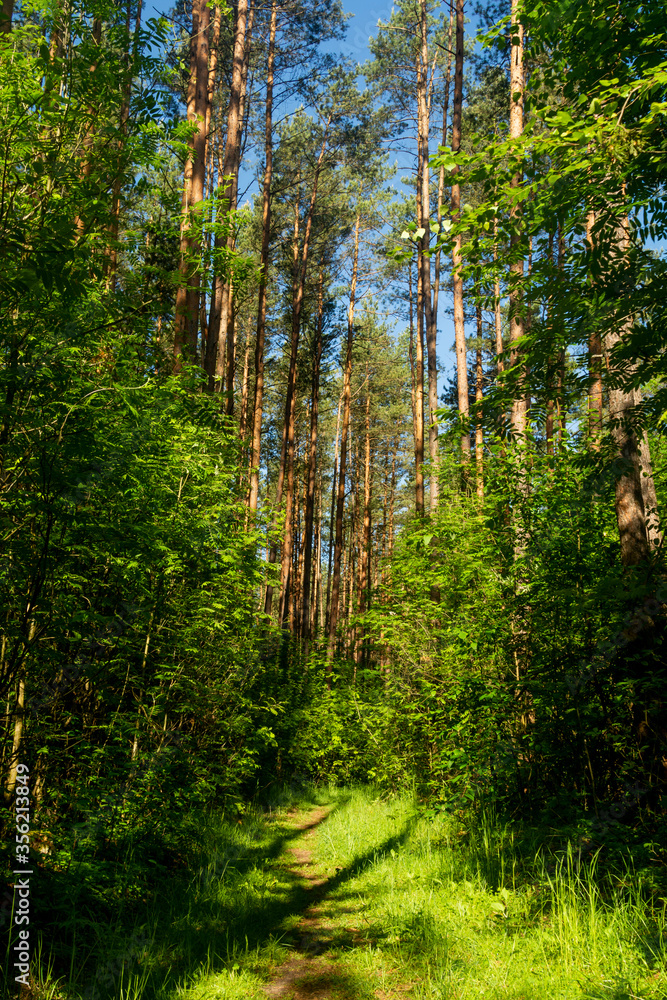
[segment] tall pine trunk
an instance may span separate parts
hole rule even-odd
[[[110,230],[112,241],[108,254],[107,286],[112,291],[116,289],[117,271],[118,240],[120,219],[121,193],[126,156],[127,125],[129,118],[133,73],[135,69],[139,50],[142,6],[141,0],[137,0],[134,29],[131,46],[130,32],[132,0],[126,0],[125,46],[125,72],[122,89],[122,95],[119,120],[119,133],[117,163],[112,189],[111,223]]]
[[[367,364],[366,371],[366,379],[367,383],[365,411],[364,472],[364,487],[363,522],[361,526],[359,584],[359,613],[363,614],[370,606],[370,596],[372,584],[372,547],[371,543],[372,527],[372,513],[371,509],[372,493],[372,463],[370,421],[371,393],[370,388],[370,378]],[[365,630],[362,626],[358,647],[361,659],[365,659],[364,647],[365,643]]]
[[[494,322],[495,344],[497,363],[497,374],[502,373],[503,369],[502,355],[504,351],[502,328],[501,301],[501,290],[498,269],[497,219],[494,216],[494,237],[493,256],[495,268],[494,281]]]
[[[409,352],[412,386],[412,401],[415,468],[415,508],[418,516],[423,516],[425,507],[424,500],[424,475],[423,471],[424,453],[424,404],[423,391],[424,377],[423,354],[423,340],[421,320],[421,279],[418,264],[417,273],[417,300],[416,304],[417,322],[415,331],[413,300],[412,266],[410,262],[409,281],[410,331]]]
[[[327,563],[327,582],[326,599],[325,632],[328,636],[330,616],[330,604],[332,573],[333,547],[337,489],[337,482],[339,458],[339,439],[341,412],[344,395],[343,391],[338,402],[336,428],[334,448],[334,458],[332,478],[331,501],[329,524],[329,539]]]
[[[510,239],[510,278],[509,301],[511,365],[515,367],[521,365],[521,342],[525,331],[522,286],[524,274],[524,261],[521,255],[521,235],[519,229],[521,210],[518,202],[513,202],[510,212],[510,220],[513,224]],[[523,56],[523,25],[518,22],[519,0],[512,0],[511,11],[511,33],[512,37],[510,75],[510,105],[509,126],[510,138],[519,140],[523,133],[524,79]],[[527,421],[527,411],[524,393],[524,372],[520,371],[511,413],[512,436],[525,441]],[[511,187],[515,189],[521,186],[524,177],[520,168],[511,178]]]
[[[246,35],[248,24],[249,0],[238,0],[235,11],[232,71],[227,118],[226,141],[221,173],[218,179],[218,196],[216,204],[216,223],[221,227],[225,218],[229,221],[229,215],[234,207],[241,153],[242,100],[247,78],[248,62],[246,56]],[[206,354],[206,370],[209,380],[209,389],[222,388],[225,360],[224,351],[220,350],[221,333],[226,337],[228,328],[229,296],[229,280],[218,275],[213,282]],[[219,229],[214,240],[215,250],[220,251],[224,244],[234,243],[231,228],[226,238]]]
[[[249,503],[249,509],[253,515],[257,510],[259,486],[259,468],[261,452],[261,436],[263,411],[264,365],[266,325],[267,290],[271,228],[271,190],[273,163],[273,136],[272,119],[277,7],[277,0],[272,1],[267,72],[265,117],[265,164],[262,200],[262,243],[261,248],[256,341],[255,348],[255,385],[251,453],[251,473]]]
[[[603,423],[603,395],[602,372],[602,345],[600,331],[594,327],[591,331],[589,336],[588,353],[589,375],[588,410],[588,429],[591,446],[594,450],[599,450]],[[587,239],[592,262],[595,253],[594,238],[595,213],[591,209],[587,216]]]
[[[642,432],[638,435],[633,425],[632,412],[640,397],[634,388],[626,389],[613,378],[609,388],[609,413],[611,428],[622,470],[615,483],[615,504],[622,561],[625,566],[637,565],[648,558],[654,541],[660,538],[650,453]],[[633,318],[621,316],[613,328],[606,334],[604,346],[608,365],[611,353],[631,331]],[[630,244],[628,219],[624,218],[617,227],[616,238],[618,257],[617,270],[623,267]],[[653,523],[649,525],[649,511]]]
[[[467,426],[469,419],[469,392],[465,330],[464,302],[462,268],[463,264],[462,247],[462,235],[457,232],[452,251],[453,279],[453,296],[459,415],[466,425],[461,437],[461,450],[464,463],[469,463],[471,448],[470,436]],[[458,153],[461,147],[461,131],[463,84],[464,35],[463,0],[456,0],[456,39],[454,93],[452,124],[452,153]],[[460,223],[461,215],[461,200],[460,187],[456,180],[458,166],[454,169],[451,193],[451,210],[454,224]]]
[[[199,316],[200,264],[198,255],[201,220],[201,206],[204,196],[206,156],[206,127],[208,96],[208,68],[210,11],[207,0],[194,0],[192,14],[192,31],[190,45],[190,71],[187,115],[188,121],[198,126],[190,141],[191,154],[185,164],[180,239],[179,287],[176,295],[174,349],[175,369],[180,370],[184,358],[190,361],[196,360]]]
[[[477,334],[475,383],[476,393],[476,411],[475,422],[476,426],[475,443],[476,492],[479,499],[483,499],[484,493],[484,472],[483,439],[482,407],[483,395],[483,368],[482,345],[483,329],[481,304],[477,303],[476,310]]]
[[[288,458],[288,436],[289,420],[291,412],[291,377],[288,375],[285,417],[283,423],[282,437],[274,511],[271,533],[273,539],[270,548],[268,561],[271,566],[276,562],[278,549],[278,542],[275,536],[279,519]],[[292,303],[293,315],[297,294],[300,220],[300,210],[299,189],[297,185],[294,209],[294,219],[292,245]],[[265,614],[270,614],[272,609],[273,591],[273,586],[268,584],[265,601]],[[290,373],[292,364],[292,359],[296,357],[292,339],[290,352]],[[292,338],[294,334],[294,326],[292,332]]]
[[[358,213],[355,226],[352,271],[351,275],[345,363],[343,385],[343,417],[341,433],[339,468],[336,505],[335,540],[329,630],[327,650],[327,682],[329,687],[331,682],[332,665],[339,614],[341,571],[344,541],[343,525],[345,500],[347,450],[350,421],[351,399],[351,383],[354,336],[354,320],[358,266],[360,223],[361,219]]]
[[[224,386],[226,397],[226,411],[229,416],[234,415],[235,403],[234,382],[236,370],[236,300],[234,293],[233,276],[228,276],[223,286],[220,314],[220,336],[225,339],[226,347],[224,355],[218,353],[216,375]],[[242,151],[242,143],[247,104],[247,86],[250,57],[250,49],[255,9],[254,5],[248,12],[244,52],[239,113],[235,143],[238,149],[235,159],[235,167],[230,186],[229,211],[235,213],[238,201],[238,183]],[[227,242],[228,259],[232,258],[236,244],[236,234],[233,224],[229,224]]]
[[[331,122],[331,116],[326,126],[318,158],[315,167],[312,191],[307,215],[300,261],[297,261],[297,270],[292,311],[292,327],[291,348],[285,416],[287,429],[286,444],[287,478],[285,526],[281,571],[281,591],[280,624],[284,627],[289,606],[290,574],[289,570],[292,557],[293,536],[292,532],[293,480],[294,458],[296,390],[296,381],[298,350],[311,236],[314,213],[317,199],[319,179],[328,141],[328,132]]]
[[[318,422],[320,377],[323,338],[322,340],[323,320],[323,292],[324,278],[323,267],[321,263],[318,285],[317,319],[315,348],[313,352],[311,383],[311,414],[307,477],[307,486],[304,522],[303,601],[303,609],[301,627],[301,634],[306,640],[310,640],[310,592],[313,540],[313,529],[317,462]]]
[[[453,33],[454,11],[452,6],[450,11],[447,46],[447,59],[446,66],[442,124],[442,146],[447,147],[448,114],[451,79],[452,55],[451,49]],[[441,273],[441,249],[438,244],[435,256],[433,304],[434,321],[437,327],[438,308]],[[442,165],[439,170],[437,203],[436,208],[439,233],[442,231],[442,206],[444,195],[445,169]]]
[[[421,40],[417,82],[418,106],[419,155],[421,162],[420,174],[421,186],[421,215],[420,226],[424,231],[420,241],[419,263],[421,271],[427,354],[429,417],[430,499],[430,508],[432,512],[437,508],[439,487],[437,463],[438,457],[438,433],[436,419],[436,411],[438,406],[436,341],[437,337],[437,320],[431,296],[431,263],[428,251],[430,239],[430,195],[429,142],[430,124],[429,103],[427,99],[428,79],[427,7],[426,0],[420,0],[420,22]]]

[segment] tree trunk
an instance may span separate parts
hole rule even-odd
[[[20,762],[20,756],[24,733],[25,719],[25,679],[21,676],[17,685],[16,707],[14,713],[14,724],[12,748],[5,788],[5,798],[10,802],[17,780],[17,769]]]
[[[448,32],[445,84],[442,125],[442,146],[447,147],[448,112],[451,77],[452,55],[451,49],[452,45],[454,13],[454,8],[450,7],[449,27]],[[441,270],[441,250],[439,244],[435,256],[435,274],[433,298],[433,307],[434,321],[437,329],[437,323]],[[437,212],[438,231],[442,232],[442,204],[444,196],[444,187],[445,173],[444,166],[440,166],[438,181]]]
[[[291,511],[292,501],[292,491],[288,486],[293,480],[295,417],[296,376],[298,349],[311,233],[319,180],[328,140],[328,131],[331,121],[330,116],[326,127],[314,174],[313,187],[307,215],[300,263],[298,267],[296,294],[293,304],[290,366],[288,379],[286,409],[287,434],[288,490],[286,496],[287,506],[285,520],[285,531],[281,572],[281,625],[284,626],[289,597],[289,567],[292,555]]]
[[[589,338],[589,364],[588,427],[590,443],[594,450],[599,450],[603,423],[602,349],[602,344],[599,330],[594,328],[591,332]],[[587,216],[587,238],[589,246],[589,251],[592,257],[594,252],[593,231],[595,220],[595,213],[591,210]]]
[[[524,274],[524,262],[520,254],[521,237],[518,230],[521,213],[520,206],[515,201],[510,210],[510,220],[513,224],[510,240],[510,282],[509,299],[511,364],[513,368],[521,363],[521,351],[520,342],[524,334],[524,323],[522,285]],[[511,31],[512,37],[510,79],[510,114],[509,126],[510,138],[519,139],[523,133],[524,79],[523,58],[523,43],[524,29],[517,19],[519,0],[511,0]],[[511,414],[512,435],[523,442],[526,432],[526,402],[523,394],[524,378],[522,373],[519,379]],[[520,188],[523,179],[521,169],[511,178],[511,188]]]
[[[271,535],[275,537],[282,500],[284,481],[288,458],[288,438],[289,416],[291,409],[291,376],[288,375],[285,418],[283,424],[281,448],[274,514]],[[297,294],[298,278],[298,262],[299,252],[298,243],[300,227],[300,202],[297,184],[297,189],[294,208],[293,244],[293,256],[292,307],[294,311]],[[269,585],[266,592],[265,605],[265,613],[270,615],[272,607],[273,586]],[[274,537],[269,554],[269,564],[274,564],[277,557],[278,544]],[[294,345],[292,339],[290,358],[290,373],[293,356],[295,357]],[[292,329],[292,338],[295,333]]]
[[[197,359],[197,341],[199,326],[200,263],[198,259],[205,185],[206,151],[206,130],[208,95],[208,74],[210,10],[207,0],[193,0],[190,77],[188,97],[188,122],[197,122],[197,130],[191,138],[192,160],[186,163],[182,203],[180,259],[180,282],[176,297],[174,350],[175,370],[180,370],[184,358],[192,362]]]
[[[318,517],[315,532],[315,562],[313,578],[313,597],[311,603],[310,635],[314,636],[318,629],[318,622],[320,631],[323,627],[322,576],[322,475],[320,470],[318,489]]]
[[[247,78],[248,63],[246,57],[246,36],[248,21],[249,0],[238,0],[235,9],[234,38],[231,82],[227,118],[226,141],[221,173],[218,179],[218,196],[216,206],[216,222],[220,226],[233,209],[240,165],[242,120],[241,114],[242,96]],[[217,275],[213,283],[206,358],[206,369],[209,379],[209,390],[213,389],[216,385],[221,386],[225,360],[220,351],[220,331],[227,333],[229,304],[228,279]],[[215,249],[220,251],[224,243],[233,243],[233,237],[230,231],[226,238],[219,231],[215,238]],[[226,358],[228,370],[230,360]]]
[[[350,421],[351,394],[352,355],[354,339],[354,318],[358,265],[360,218],[358,213],[355,226],[353,260],[348,311],[348,324],[343,389],[343,420],[341,434],[339,471],[337,493],[334,559],[327,653],[327,686],[331,686],[332,663],[338,622],[341,575],[341,566],[343,551],[343,523],[345,500],[346,468],[348,438]]]
[[[344,395],[344,391],[340,397],[338,403],[332,480],[331,503],[329,525],[329,537],[327,567],[326,617],[325,626],[325,633],[328,637],[329,632],[330,612],[330,600],[332,565],[334,530],[334,521],[336,505],[337,489],[338,461],[339,438],[341,411]]]
[[[484,489],[483,468],[484,464],[483,451],[483,428],[482,417],[483,383],[482,340],[483,332],[481,304],[476,306],[477,336],[476,359],[476,399],[477,409],[475,419],[476,428],[475,441],[476,493],[478,498],[482,500],[484,496]]]
[[[634,391],[626,392],[621,388],[610,387],[609,396],[610,419],[612,423],[612,432],[624,470],[616,479],[615,494],[615,503],[621,550],[621,558],[624,565],[629,566],[635,565],[647,559],[650,551],[641,479],[642,467],[637,437],[629,421],[630,412],[634,404]],[[618,334],[606,337],[608,351],[621,339]]]
[[[367,390],[365,412],[364,486],[363,526],[361,531],[359,587],[359,613],[363,614],[370,606],[372,556],[371,539],[371,507],[372,493],[370,415],[371,394],[370,389],[370,378],[367,364],[366,368]],[[364,649],[365,641],[365,630],[362,626],[359,644],[361,659],[365,661]]]
[[[638,439],[639,457],[641,472],[640,479],[649,546],[651,553],[661,546],[663,540],[654,478],[652,470],[652,462],[647,432],[643,430]],[[638,404],[641,400],[641,393],[636,389],[634,398]]]
[[[246,332],[246,340],[244,354],[244,363],[242,379],[241,400],[241,408],[239,422],[239,437],[242,442],[245,437],[247,420],[248,400],[249,363],[250,345],[250,330],[249,323]]]
[[[616,445],[622,471],[617,477],[615,487],[615,502],[622,561],[625,566],[637,565],[648,558],[651,548],[644,498],[647,487],[642,487],[642,473],[653,479],[649,451],[645,448],[642,462],[640,443],[632,423],[632,410],[638,400],[634,389],[626,389],[612,382],[609,389],[609,413],[612,435]],[[623,318],[605,337],[605,349],[608,367],[611,352],[631,330],[632,318]],[[629,244],[626,219],[617,228],[617,242],[620,260],[624,260]]]
[[[557,357],[557,381],[558,385],[557,392],[556,408],[558,419],[558,430],[559,452],[564,451],[565,447],[567,416],[567,403],[566,394],[567,390],[566,377],[566,363],[565,348],[560,348]],[[562,227],[559,222],[557,234],[557,266],[558,272],[557,287],[563,279],[565,252],[565,244],[562,232]],[[562,324],[562,317],[559,312],[557,319],[558,328],[560,331]]]
[[[413,425],[415,464],[415,508],[418,516],[424,516],[424,481],[423,474],[424,446],[423,353],[423,341],[421,329],[421,279],[418,267],[417,284],[417,334],[416,343],[414,334],[413,293],[412,275],[410,263],[409,280],[410,326],[410,339],[409,354],[412,382],[413,406]],[[415,357],[413,362],[413,351],[416,346]]]
[[[457,232],[452,251],[453,279],[453,295],[459,414],[466,427],[461,436],[461,448],[463,463],[469,463],[471,448],[470,435],[467,429],[469,418],[469,393],[465,328],[463,283],[462,270],[463,263],[462,248],[462,235]],[[452,153],[459,153],[461,146],[461,133],[463,78],[464,39],[463,0],[456,0],[456,45],[453,112],[452,119]],[[453,179],[451,193],[451,211],[454,223],[459,224],[461,217],[461,204],[460,185]],[[456,166],[453,172],[454,178],[460,169]]]
[[[310,639],[310,586],[312,561],[313,533],[317,456],[319,395],[322,348],[323,308],[323,288],[324,282],[323,265],[319,267],[317,319],[315,349],[313,353],[311,385],[311,416],[304,526],[303,610],[301,630],[302,636],[308,640]]]
[[[393,443],[392,464],[392,471],[389,512],[389,528],[388,551],[389,562],[391,562],[393,556],[394,536],[394,517],[395,503],[396,481],[396,466],[399,440],[396,436]]]
[[[118,142],[118,154],[115,174],[112,187],[111,223],[110,230],[112,241],[108,254],[107,288],[115,292],[117,276],[117,241],[119,233],[121,194],[125,157],[126,135],[130,109],[132,78],[137,59],[140,37],[142,2],[138,0],[131,49],[130,45],[130,32],[132,0],[126,1],[125,63],[125,78],[123,84],[119,121],[120,138]]]
[[[426,0],[420,0],[421,49],[418,64],[418,105],[419,155],[421,159],[421,227],[424,231],[420,243],[419,259],[422,277],[423,300],[426,334],[428,382],[429,419],[430,497],[430,509],[432,513],[437,508],[439,487],[437,463],[438,457],[438,433],[436,419],[436,411],[438,406],[436,341],[437,337],[437,321],[431,297],[431,264],[428,252],[430,240],[430,194],[429,149],[430,118],[427,98],[428,72],[427,17]],[[458,0],[462,10],[464,0]]]
[[[294,540],[295,538],[292,578],[295,584],[292,588],[292,596],[290,618],[290,629],[293,635],[301,636],[301,628],[304,592],[304,516],[308,490],[308,466],[304,463],[304,474],[303,489],[300,506],[297,498],[294,520]],[[296,454],[298,460],[299,448],[297,442]]]
[[[217,79],[218,53],[220,41],[221,19],[221,5],[216,5],[214,13],[213,27],[210,48],[210,54],[207,86],[208,98],[206,118],[206,136],[207,148],[211,143],[211,117]]]
[[[221,385],[224,379],[226,398],[226,411],[229,416],[233,416],[235,407],[234,380],[236,368],[236,329],[235,325],[236,309],[232,275],[224,282],[220,314],[220,329],[226,340],[226,351],[224,357],[219,356],[217,372]],[[254,5],[249,11],[248,15],[244,50],[237,131],[235,143],[237,150],[235,154],[234,171],[231,177],[229,200],[229,212],[235,212],[238,201],[238,181],[242,151],[243,130],[245,118],[247,94],[247,84],[250,56],[250,48],[255,10]],[[227,244],[228,257],[232,257],[236,243],[236,235],[233,225],[228,227]]]
[[[494,238],[493,257],[496,268],[494,283],[494,323],[496,347],[497,365],[497,373],[500,374],[503,370],[502,356],[504,349],[502,331],[501,298],[500,278],[497,269],[498,256],[497,233],[497,218],[494,218]]]
[[[9,33],[12,29],[12,22],[14,6],[14,0],[3,0],[2,5],[2,13],[0,16],[0,32]]]
[[[255,353],[255,391],[252,434],[251,476],[249,502],[249,509],[254,516],[258,502],[264,379],[264,359],[266,320],[267,289],[271,227],[271,192],[273,157],[273,140],[272,117],[276,27],[277,13],[277,0],[272,0],[267,73],[265,120],[265,166],[263,187],[262,216],[262,241],[260,263],[260,277],[258,295],[258,308]]]

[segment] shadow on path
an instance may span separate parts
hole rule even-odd
[[[328,878],[320,878],[308,870],[313,867],[311,852],[305,847],[289,848],[294,857],[291,872],[310,883],[305,890],[305,906],[301,911],[301,917],[294,931],[294,952],[291,958],[277,969],[270,982],[264,989],[267,997],[300,1000],[358,1000],[365,997],[376,996],[367,977],[362,978],[347,968],[337,956],[361,943],[358,929],[331,926],[331,913],[322,913],[326,901],[347,882],[405,842],[415,820],[411,819],[401,831],[354,860],[350,865]],[[309,838],[308,833],[327,817],[318,817],[314,821],[301,827],[305,844]],[[354,914],[357,909],[352,906],[344,907],[337,905],[337,915]],[[336,902],[340,904],[347,901],[339,897]],[[369,936],[367,932],[364,937],[365,944]]]
[[[149,918],[150,946],[141,961],[145,970],[143,992],[144,1000],[166,996],[178,986],[191,981],[199,970],[214,974],[247,957],[281,941],[294,949],[292,960],[281,967],[267,988],[267,996],[325,1000],[354,1000],[373,996],[368,985],[322,954],[332,949],[345,951],[358,943],[355,932],[325,927],[318,909],[324,901],[349,881],[405,842],[415,820],[411,818],[400,832],[389,837],[328,878],[321,879],[307,870],[313,865],[310,852],[300,847],[290,848],[290,842],[313,833],[342,803],[335,803],[332,808],[319,807],[311,811],[306,822],[297,826],[282,826],[270,842],[224,863],[216,884],[204,886],[196,879],[185,893],[162,900]],[[292,863],[282,855],[291,850],[295,859]],[[280,987],[281,973],[286,982]]]

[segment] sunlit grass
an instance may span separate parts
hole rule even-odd
[[[163,880],[143,910],[119,911],[115,920],[83,928],[68,974],[57,975],[46,943],[35,957],[36,1000],[260,1000],[263,986],[287,958],[298,954],[300,916],[314,899],[285,852],[294,843],[313,851],[314,873],[326,882],[317,892],[319,945],[323,954],[341,971],[332,995],[358,1000],[404,996],[450,1000],[573,1000],[656,1000],[667,996],[665,900],[653,903],[632,871],[600,874],[594,858],[579,868],[575,851],[545,861],[537,839],[530,843],[520,830],[488,816],[462,823],[460,816],[424,815],[410,797],[382,798],[369,789],[316,791],[284,796],[268,810],[249,809],[240,818],[190,817],[194,832],[185,868],[171,880]],[[316,804],[329,806],[329,816],[306,839],[293,828]]]
[[[371,801],[366,792],[356,792],[344,809],[334,814],[319,835],[319,854],[327,864],[340,866],[368,853],[370,831],[379,845],[398,837],[400,843],[381,851],[345,887],[348,896],[352,887],[358,900],[358,923],[365,928],[366,945],[378,964],[388,956],[412,985],[412,996],[450,998],[507,997],[557,1000],[575,997],[656,998],[667,995],[664,903],[652,909],[630,872],[624,878],[598,877],[594,860],[578,871],[571,852],[550,875],[539,856],[532,859],[532,879],[525,878],[527,865],[512,848],[510,831],[483,820],[473,834],[454,817],[420,818],[404,799],[392,802]],[[368,965],[369,958],[356,953],[350,959]]]

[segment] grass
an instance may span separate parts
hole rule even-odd
[[[337,974],[311,993],[339,1000],[386,1000],[400,996],[448,1000],[658,1000],[667,996],[665,899],[655,901],[631,871],[599,873],[594,860],[578,869],[576,855],[567,852],[551,870],[517,827],[507,827],[486,816],[464,827],[456,816],[424,816],[409,797],[384,799],[367,789],[315,791],[284,797],[266,811],[251,808],[240,818],[190,817],[190,834],[176,870],[159,874],[143,897],[113,905],[107,893],[105,917],[80,909],[66,950],[45,938],[34,956],[36,1000],[258,1000],[276,968],[298,953],[301,917],[314,895],[285,858],[287,846],[304,843],[293,822],[319,804],[332,810],[307,841],[320,880],[316,934],[324,962],[334,962]]]
[[[370,971],[388,963],[399,968],[401,976],[413,983],[412,996],[452,998],[513,998],[517,1000],[569,1000],[574,997],[626,1000],[667,996],[665,917],[664,902],[652,908],[628,872],[617,879],[598,876],[594,863],[578,871],[571,853],[550,876],[539,857],[533,859],[532,874],[511,832],[487,823],[472,832],[460,826],[453,817],[418,818],[405,802],[369,802],[367,792],[353,793],[345,808],[333,814],[319,836],[319,853],[324,864],[340,866],[368,852],[370,838],[387,845],[394,836],[401,840],[400,847],[381,850],[346,885],[346,895],[353,893],[366,950],[358,947],[349,959]],[[337,898],[331,894],[331,920],[336,920]]]

